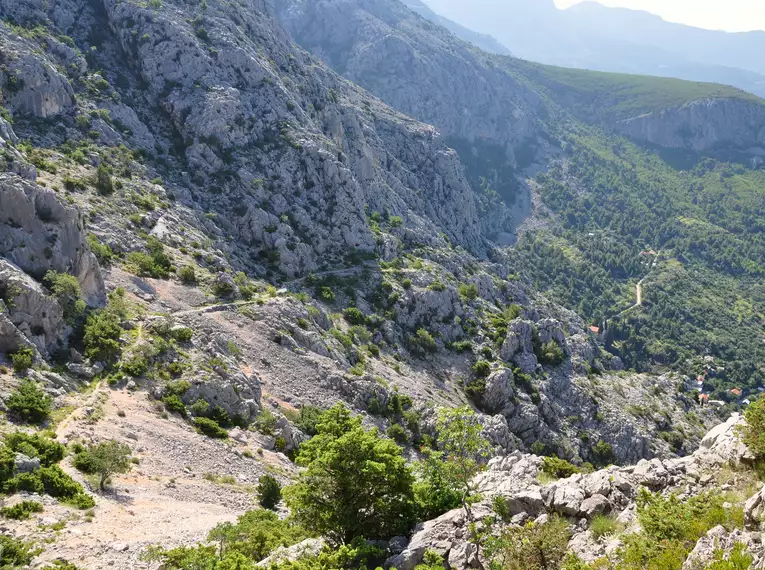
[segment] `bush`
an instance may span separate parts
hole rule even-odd
[[[38,458],[42,466],[50,466],[59,462],[64,458],[65,452],[65,447],[61,444],[42,433],[29,434],[21,431],[15,431],[5,436],[4,440],[7,447],[15,452],[23,454],[33,458]]]
[[[196,284],[197,280],[195,269],[192,265],[185,265],[177,270],[177,273],[182,283],[187,285]]]
[[[418,464],[416,468],[418,479],[413,488],[418,515],[418,520],[430,520],[460,506],[462,494],[458,485],[453,478],[453,473],[448,464],[444,461],[442,452],[427,450],[425,454],[425,459]]]
[[[228,437],[228,432],[223,428],[214,420],[204,417],[196,417],[194,420],[194,424],[198,432],[212,438],[224,439]]]
[[[397,423],[392,423],[386,432],[388,436],[399,444],[403,445],[407,443],[408,437],[405,429],[402,425]]]
[[[413,477],[399,446],[389,439],[381,437],[377,431],[364,429],[360,417],[355,417],[340,403],[323,413],[317,425],[318,434],[302,444],[296,458],[296,464],[305,468],[299,475],[295,484],[285,490],[285,497],[295,519],[310,531],[325,536],[333,545],[346,544],[357,538],[373,536],[382,539],[407,533],[414,522]]]
[[[264,509],[275,510],[277,505],[281,500],[281,486],[279,483],[273,476],[267,474],[260,477],[257,489],[258,502]]]
[[[489,558],[502,559],[506,562],[503,567],[506,570],[550,570],[559,568],[566,554],[570,533],[569,525],[563,518],[553,517],[543,524],[529,523],[522,527],[512,526],[505,528],[498,536],[490,538],[486,546],[486,551]]]
[[[185,418],[187,414],[186,406],[178,395],[174,394],[168,394],[170,395],[165,395],[162,399],[166,409],[170,412],[178,413],[180,415]]]
[[[353,325],[361,325],[365,323],[365,318],[362,312],[358,309],[354,307],[350,307],[343,310],[343,315],[346,321]]]
[[[99,484],[101,491],[105,490],[105,486],[112,475],[120,473],[127,473],[130,469],[132,465],[130,460],[131,456],[131,449],[126,445],[113,440],[107,440],[91,446],[85,451],[81,452],[78,456],[82,456],[82,461],[81,465],[87,465],[88,472],[99,476]]]
[[[179,327],[171,330],[171,335],[174,340],[185,343],[191,341],[193,337],[193,329],[186,327]]]
[[[442,282],[438,280],[435,281],[429,284],[428,289],[433,291],[440,292],[444,291],[446,289],[446,285]]]
[[[603,537],[612,535],[618,532],[620,527],[619,523],[613,518],[606,515],[595,515],[590,522],[590,531],[593,537],[597,540]]]
[[[85,331],[83,342],[85,349],[85,355],[92,360],[110,363],[116,361],[121,351],[120,337],[122,330],[120,326],[120,319],[118,315],[108,310],[94,311],[89,315],[85,325]]]
[[[32,348],[28,347],[22,347],[9,355],[11,360],[14,371],[18,373],[23,373],[27,370],[32,367],[34,358],[34,352]]]
[[[64,318],[70,323],[75,319],[83,315],[86,309],[86,305],[82,297],[81,287],[77,278],[71,275],[54,271],[48,271],[44,277],[45,284],[52,293],[63,310]]]
[[[165,253],[164,246],[156,237],[150,236],[147,241],[147,246],[150,253],[138,252],[133,252],[128,255],[128,263],[136,271],[139,276],[161,279],[168,279],[172,265],[172,260],[170,256]]]
[[[11,394],[6,403],[9,410],[21,418],[23,421],[35,424],[40,424],[47,420],[50,414],[52,402],[52,398],[39,389],[35,382],[28,379],[24,379],[16,390]]]
[[[581,472],[579,468],[565,460],[557,457],[544,457],[542,463],[542,471],[557,478],[566,478]]]
[[[105,196],[112,195],[114,191],[114,187],[111,176],[105,165],[102,164],[98,166],[94,185],[100,195]]]
[[[28,520],[32,514],[44,512],[43,505],[37,501],[25,500],[10,507],[6,507],[0,508],[0,515],[15,520]]]
[[[265,435],[275,435],[276,426],[278,419],[269,409],[264,407],[259,413],[254,422],[255,428],[261,433]]]
[[[473,373],[476,378],[487,378],[491,372],[491,364],[484,360],[480,360],[475,363],[472,368]]]
[[[421,354],[428,353],[432,353],[436,351],[437,347],[436,343],[432,335],[424,328],[417,329],[416,336],[410,337],[409,341],[412,349]]]
[[[0,535],[0,568],[7,569],[24,568],[30,566],[33,560],[41,551],[35,548],[31,542],[25,542],[9,536]]]
[[[746,423],[740,430],[742,440],[754,456],[758,459],[765,459],[765,397],[761,397],[751,403],[744,413]]]
[[[471,283],[472,284],[459,284],[458,289],[459,295],[462,301],[466,302],[471,301],[477,298],[479,293],[476,285]]]
[[[101,242],[94,234],[88,234],[88,241],[91,252],[95,255],[100,265],[106,267],[110,266],[114,257],[114,254],[110,246]]]
[[[565,357],[563,350],[555,340],[551,340],[542,345],[538,355],[540,361],[541,363],[556,366],[562,363]]]
[[[593,446],[592,451],[595,461],[601,465],[606,465],[612,463],[614,459],[613,449],[611,445],[604,441],[600,441]]]
[[[304,405],[300,410],[300,417],[294,422],[297,428],[307,435],[309,436],[313,436],[317,434],[317,424],[323,412],[321,408],[309,405]]]

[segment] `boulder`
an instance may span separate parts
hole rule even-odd
[[[748,449],[741,440],[739,433],[741,426],[745,425],[745,420],[740,414],[734,413],[726,422],[715,427],[702,439],[699,449],[694,453],[694,457],[702,463],[718,465],[749,463],[754,459]]]
[[[320,538],[309,538],[297,544],[287,547],[279,547],[268,557],[257,563],[256,566],[261,567],[268,568],[276,564],[287,562],[294,562],[304,557],[310,557],[319,555],[326,545],[325,541]]]
[[[14,460],[14,473],[29,473],[41,467],[40,458],[31,458],[21,453],[17,453]]]
[[[582,501],[580,508],[580,515],[590,518],[598,514],[602,514],[610,511],[611,505],[608,499],[604,496],[600,494],[595,494]]]
[[[744,507],[745,523],[746,528],[752,530],[760,530],[765,520],[765,486],[760,491],[747,500]]]

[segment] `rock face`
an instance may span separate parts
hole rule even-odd
[[[0,23],[0,49],[8,63],[0,73],[0,80],[5,86],[5,103],[15,114],[28,115],[39,118],[50,118],[75,109],[74,93],[67,77],[60,72],[56,62],[45,56],[41,56],[34,43],[14,34],[5,23]],[[26,14],[24,3],[20,3],[14,10]],[[3,8],[10,11],[6,4],[15,4],[5,1]],[[51,42],[58,44],[57,40],[51,39]]]
[[[64,340],[65,324],[62,310],[57,301],[48,295],[42,286],[16,266],[0,257],[0,295],[5,301],[6,312],[4,316],[28,342],[32,343],[39,352],[45,355],[60,342]],[[0,342],[0,351],[8,352],[20,348],[20,344],[27,344],[19,340],[16,333],[12,332]]]
[[[52,191],[44,190],[35,184],[14,174],[2,173],[0,177],[0,254],[39,281],[50,270],[71,274],[77,277],[87,302],[92,305],[98,305],[105,300],[104,285],[98,262],[88,247],[84,230],[84,223],[76,208],[63,205]]]
[[[747,149],[754,147],[765,148],[765,105],[740,100],[726,99],[710,99],[691,102],[679,107],[639,116],[618,122],[615,126],[617,130],[635,140],[669,148],[689,148],[696,151],[706,151],[717,147],[726,146]]]

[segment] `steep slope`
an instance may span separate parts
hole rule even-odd
[[[498,116],[522,108],[526,121],[495,139],[492,131],[477,133],[467,125],[448,141],[459,151],[470,180],[497,190],[503,198],[523,196],[525,166],[531,174],[552,166],[551,175],[534,176],[531,184],[545,204],[526,225],[543,230],[523,235],[518,247],[506,252],[507,261],[519,273],[591,322],[611,331],[605,338],[608,348],[641,370],[669,364],[683,371],[704,372],[703,355],[722,360],[720,374],[708,375],[706,387],[719,398],[733,401],[728,389],[746,386],[753,392],[761,380],[756,359],[762,298],[755,282],[763,263],[758,205],[763,200],[761,174],[765,107],[761,99],[731,87],[656,78],[571,70],[483,54],[455,38],[431,32],[428,24],[397,2],[280,2],[282,19],[303,44],[392,105],[454,133],[454,109],[473,116]],[[439,77],[449,75],[453,85],[460,85],[463,77],[453,70],[460,70],[470,90],[439,88]],[[641,252],[664,250],[660,261],[649,271]],[[646,279],[642,295],[648,302],[635,308],[636,283]],[[407,61],[427,61],[429,65],[396,66],[402,49]],[[499,76],[503,95],[485,97]],[[441,102],[426,109],[410,103],[426,98]],[[518,101],[528,101],[527,93],[536,96],[535,105],[518,108]],[[513,144],[514,154],[488,151]],[[387,47],[396,46],[396,58]]]

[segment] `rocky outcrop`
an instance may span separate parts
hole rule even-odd
[[[63,273],[69,273],[77,277],[87,302],[92,305],[102,304],[105,299],[104,283],[97,260],[88,247],[84,229],[84,221],[76,208],[63,205],[52,191],[43,189],[32,182],[13,174],[1,173],[0,178],[0,255],[5,257],[37,280],[41,280],[47,271],[54,270]]]
[[[0,297],[4,299],[7,319],[27,341],[33,344],[39,352],[45,355],[63,341],[66,325],[64,321],[62,309],[56,300],[48,295],[42,286],[16,266],[0,257]],[[0,350],[11,351],[19,342],[16,332],[9,331],[10,336],[0,341]]]
[[[680,106],[620,121],[615,124],[616,130],[638,141],[664,147],[690,149],[696,151],[708,151],[717,148],[733,147],[743,149],[751,149],[756,146],[761,151],[765,150],[765,103],[756,100],[719,98],[699,100]]]
[[[67,77],[61,73],[56,63],[36,50],[34,43],[19,36],[9,30],[7,24],[0,22],[0,50],[6,63],[0,71],[0,82],[3,86],[5,103],[15,114],[28,115],[39,118],[49,118],[71,111],[75,108],[75,99],[72,87]],[[23,10],[24,4],[20,3],[17,7]],[[51,39],[53,43],[58,43],[55,39]]]
[[[728,531],[722,526],[716,526],[698,541],[692,552],[688,556],[682,567],[682,570],[695,570],[699,568],[707,568],[721,553],[725,560],[729,560],[731,553],[737,545],[742,545],[744,553],[752,557],[750,569],[757,570],[765,567],[765,548],[761,533],[754,533],[738,530]]]
[[[640,461],[637,465],[626,467],[613,466],[588,474],[579,474],[544,485],[536,479],[542,465],[542,458],[517,452],[490,460],[486,470],[477,476],[473,483],[483,501],[474,507],[474,517],[479,521],[492,514],[490,506],[501,499],[507,506],[508,524],[522,524],[527,521],[545,520],[548,515],[559,514],[572,522],[573,534],[568,547],[590,560],[604,554],[610,547],[595,542],[587,531],[590,520],[597,515],[608,514],[627,525],[635,520],[635,499],[641,488],[667,493],[680,491],[681,498],[696,495],[704,491],[714,478],[704,469],[709,469],[711,453],[721,461],[732,454],[735,445],[721,443],[734,441],[738,426],[742,424],[741,418],[735,415],[711,436],[720,443],[713,452],[704,447],[688,457],[663,460]],[[471,568],[467,522],[463,509],[457,509],[418,526],[406,549],[386,561],[386,566],[411,569],[421,562],[425,550],[433,550],[448,560],[450,568]],[[718,526],[700,540],[683,569],[697,568],[693,563],[710,561],[718,548],[730,553],[735,543],[742,542],[755,559],[754,568],[760,568],[764,550],[760,533],[737,531],[729,532]],[[748,501],[745,508],[746,521],[752,530],[759,529],[759,518],[764,509],[762,491]]]

